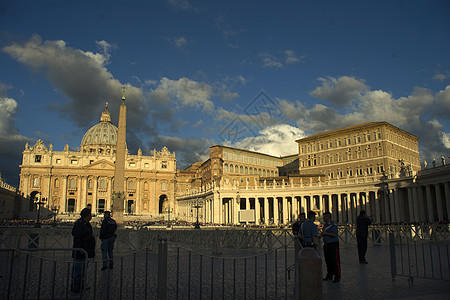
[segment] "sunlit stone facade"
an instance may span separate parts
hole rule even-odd
[[[59,213],[66,214],[79,212],[85,207],[91,207],[94,214],[100,214],[105,210],[111,210],[116,155],[117,133],[117,127],[111,123],[111,118],[107,108],[101,115],[100,122],[87,131],[82,140],[79,150],[70,150],[68,145],[61,151],[54,151],[52,145],[47,146],[39,139],[34,146],[26,145],[23,154],[20,177],[20,189],[31,202],[38,197],[45,200],[44,207],[50,208],[54,206],[59,207]],[[164,213],[168,206],[174,207],[176,162],[175,155],[165,147],[160,151],[154,150],[151,156],[143,155],[140,149],[135,156],[126,151],[125,160],[125,178],[126,184],[124,210],[125,214],[139,214],[145,216],[157,216]]]

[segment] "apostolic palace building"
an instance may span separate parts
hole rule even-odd
[[[365,209],[375,222],[385,223],[398,222],[431,222],[447,220],[450,213],[450,168],[443,157],[421,170],[418,143],[419,138],[386,122],[372,122],[320,133],[296,140],[298,147],[298,153],[282,157],[219,145],[210,147],[210,157],[205,161],[200,161],[181,171],[177,169],[175,154],[165,147],[146,156],[140,149],[136,155],[125,151],[124,190],[124,218],[146,220],[167,218],[194,222],[198,216],[201,223],[275,225],[289,224],[302,212],[313,210],[320,215],[326,211],[332,212],[334,221],[341,223],[354,223],[360,209]],[[39,139],[34,146],[25,145],[21,167],[19,190],[27,197],[19,207],[31,210],[37,198],[46,209],[58,208],[59,214],[76,214],[86,207],[90,207],[95,215],[112,208],[118,132],[106,107],[100,118],[100,122],[88,130],[82,139],[79,150],[73,151],[66,145],[63,151],[55,151],[51,144],[47,146]]]

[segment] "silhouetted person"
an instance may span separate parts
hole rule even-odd
[[[87,258],[84,251],[76,250],[72,252],[73,262],[72,275],[72,279],[71,292],[76,293],[80,293],[84,287],[86,271],[85,266],[87,266],[87,259],[95,257],[95,239],[92,232],[92,227],[89,222],[92,217],[90,208],[84,208],[80,214],[81,217],[75,222],[72,230],[73,240],[73,248],[80,248],[85,250],[87,254]]]
[[[323,215],[324,221],[325,222],[322,233],[320,235],[323,239],[323,244],[324,256],[327,268],[327,274],[323,281],[331,280],[335,283],[339,282],[341,277],[340,258],[339,247],[338,234],[338,230],[337,226],[334,221],[331,220],[331,213],[326,211]],[[334,275],[334,280],[332,279]]]
[[[117,226],[116,222],[113,218],[112,220],[110,211],[104,211],[104,219],[101,224],[100,235],[102,256],[103,265],[102,270],[106,270],[108,267],[108,260],[109,262],[109,268],[112,269],[114,264],[113,261],[114,255],[113,257],[114,244],[116,237],[115,230],[116,232]]]
[[[359,261],[361,264],[365,264],[369,263],[367,262],[365,257],[367,249],[368,227],[372,224],[371,219],[367,217],[366,212],[365,210],[361,210],[359,215],[356,220],[356,232],[358,251]]]

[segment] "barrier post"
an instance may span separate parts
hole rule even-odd
[[[322,261],[320,256],[319,256],[314,248],[304,248],[300,251],[299,258],[298,276],[299,280],[299,297],[296,299],[302,299],[315,300],[313,299],[322,300],[323,298],[322,275]]]

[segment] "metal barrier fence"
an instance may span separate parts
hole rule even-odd
[[[97,259],[86,261],[85,290],[80,294],[70,293],[73,261],[70,255],[74,249],[50,249],[46,248],[28,249],[0,249],[0,290],[2,299],[71,299],[75,297],[81,299],[198,299],[206,298],[215,299],[265,299],[270,298],[283,299],[292,298],[295,281],[288,279],[287,266],[294,262],[293,249],[286,246],[270,250],[261,250],[257,254],[253,249],[247,250],[224,249],[224,253],[212,256],[208,254],[209,247],[198,247],[194,250],[160,239],[157,252],[147,248],[122,256],[115,256],[114,269],[101,270],[103,262]]]
[[[211,255],[169,243],[160,243],[159,266],[168,266],[162,268],[163,272],[158,275],[158,295],[167,290],[167,294],[159,299],[268,299],[290,299],[294,294],[295,281],[290,279],[288,275],[288,265],[294,263],[295,258],[293,248],[286,245],[275,249],[260,251],[255,255],[253,249],[249,251],[241,250],[232,250],[225,254],[217,255]],[[203,251],[209,251],[206,247]],[[168,273],[167,270],[174,270]]]
[[[450,280],[450,259],[449,252],[450,242],[438,242],[418,240],[413,240],[406,237],[395,237],[394,233],[390,233],[389,236],[391,271],[392,280],[394,280],[396,276],[407,276],[409,282],[413,282],[413,278],[419,278],[445,280]]]
[[[159,238],[164,238],[171,242],[202,245],[207,245],[212,248],[213,253],[220,253],[220,248],[225,247],[239,249],[265,249],[269,250],[286,246],[293,247],[293,237],[291,228],[280,229],[262,228],[217,227],[197,229],[175,227],[169,231],[164,227],[148,229],[144,228],[124,229],[118,230],[115,248],[117,253],[127,253],[145,248],[156,251]],[[0,248],[21,248],[34,247],[57,248],[70,248],[72,244],[71,228],[45,227],[40,228],[22,227],[0,227]],[[373,245],[389,244],[389,234],[393,232],[396,239],[405,238],[415,241],[443,241],[450,240],[450,234],[449,225],[374,225],[369,227],[369,239]],[[338,225],[340,243],[341,247],[356,244],[356,227],[352,225]],[[94,236],[98,236],[99,228],[94,228]],[[97,243],[96,252],[100,251],[100,243]]]
[[[0,249],[0,291],[2,299],[40,299],[44,298],[54,299],[55,297],[64,298],[68,298],[71,285],[72,261],[71,255],[73,250],[84,252],[87,257],[86,252],[82,249],[63,248],[57,249],[39,248],[41,249]],[[86,278],[85,274],[81,274],[81,283],[84,287]],[[86,270],[87,264],[87,260],[83,260],[84,267],[80,266],[80,270]]]

